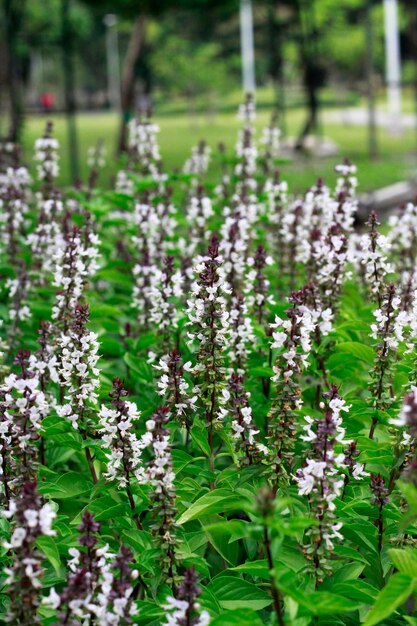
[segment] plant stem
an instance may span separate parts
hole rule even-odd
[[[379,514],[377,522],[378,532],[378,550],[380,554],[382,550],[383,538],[383,534],[384,530],[383,525],[383,506],[381,503],[379,506]]]
[[[96,472],[94,465],[94,461],[93,457],[89,448],[87,448],[89,447],[85,448],[85,454],[88,465],[93,482],[95,485],[98,481],[98,480]],[[85,431],[82,432],[82,437],[84,441],[87,439],[87,435]]]
[[[264,524],[264,528],[263,541],[265,548],[268,564],[270,572],[271,584],[271,591],[272,593],[274,610],[277,617],[278,622],[279,626],[285,626],[281,603],[282,603],[282,598],[280,593],[276,586],[273,573],[272,572],[274,568],[273,563],[270,541],[267,524]]]
[[[143,528],[138,515],[134,510],[135,509],[135,505],[132,493],[131,494],[130,482],[126,487],[126,492],[128,496],[130,506],[133,514],[133,518],[137,527],[138,530],[143,530]]]

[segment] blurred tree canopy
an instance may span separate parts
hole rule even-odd
[[[166,98],[185,97],[191,111],[196,98],[203,97],[212,108],[217,96],[240,86],[239,0],[1,0],[3,18],[0,22],[0,105],[3,115],[8,111],[9,123],[0,125],[0,136],[18,139],[24,106],[34,83],[40,89],[63,90],[62,69],[57,59],[65,42],[70,41],[74,59],[76,96],[86,106],[95,106],[94,94],[105,93],[107,77],[104,16],[109,13],[117,15],[121,58],[123,123],[120,138],[121,148],[124,143],[124,128],[138,101],[138,93],[149,97],[151,93],[163,93]],[[278,109],[284,109],[288,86],[298,85],[304,89],[310,112],[299,137],[315,128],[320,91],[325,84],[337,85],[335,92],[352,89],[365,92],[364,64],[367,52],[364,25],[364,0],[346,0],[337,4],[332,0],[253,0],[256,56],[256,78],[258,86],[271,83],[275,86]],[[401,47],[405,79],[416,82],[415,62],[417,51],[415,0],[400,0]],[[383,81],[384,72],[383,1],[375,0],[371,3],[375,37],[374,46],[375,70]],[[68,4],[68,23],[64,29],[62,21],[63,2]],[[34,79],[39,58],[42,62],[42,82]]]

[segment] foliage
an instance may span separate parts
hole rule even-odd
[[[417,580],[417,506],[415,440],[417,436],[416,287],[417,207],[411,203],[382,230],[374,213],[363,232],[353,228],[357,207],[355,166],[347,162],[337,166],[335,190],[319,179],[302,197],[293,197],[278,172],[279,132],[273,119],[257,137],[254,101],[250,97],[239,109],[240,128],[234,152],[211,153],[206,143],[197,144],[181,171],[164,170],[159,159],[158,127],[150,117],[132,121],[126,167],[117,171],[111,191],[97,186],[97,169],[104,166],[100,145],[89,153],[89,176],[75,188],[59,188],[59,147],[50,124],[35,146],[36,173],[32,181],[13,145],[2,146],[1,173],[2,358],[0,372],[0,442],[3,513],[0,524],[2,574],[1,621],[18,624],[164,624],[193,626],[406,624],[416,619],[414,602]]]

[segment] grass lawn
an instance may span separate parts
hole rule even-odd
[[[416,151],[416,135],[414,130],[410,130],[400,137],[390,137],[383,128],[378,131],[380,158],[371,163],[367,154],[367,127],[324,124],[324,134],[336,142],[340,149],[340,157],[349,156],[358,166],[361,191],[368,191],[404,179],[414,174],[417,168]],[[161,128],[160,141],[162,156],[167,168],[181,167],[193,146],[204,137],[214,150],[220,141],[224,142],[229,151],[233,150],[239,125],[236,115],[231,113],[220,113],[210,118],[206,115],[198,114],[194,116],[166,114],[155,117]],[[100,137],[104,139],[107,147],[107,163],[102,182],[110,181],[116,165],[112,159],[119,119],[112,113],[84,113],[78,115],[77,121],[81,167],[81,173],[84,177],[87,171],[86,160],[87,149]],[[296,161],[284,163],[282,167],[282,175],[289,183],[293,191],[303,191],[321,174],[330,185],[334,180],[333,166],[340,158],[322,159],[302,157]],[[47,118],[42,116],[31,116],[26,119],[23,138],[23,146],[26,159],[30,159],[33,143],[42,133]],[[62,169],[61,182],[69,182],[69,165],[66,151],[67,139],[66,121],[63,115],[53,115],[56,135],[62,146]],[[287,116],[288,133],[293,136],[300,127],[305,116],[301,109],[290,111]],[[268,123],[270,115],[268,111],[260,110],[256,123],[259,130]],[[325,110],[322,115],[325,121],[326,114]]]

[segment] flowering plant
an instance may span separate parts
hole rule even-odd
[[[417,207],[411,202],[385,224],[372,212],[365,228],[357,228],[357,186],[362,175],[348,160],[336,166],[335,181],[316,180],[302,196],[294,196],[277,166],[280,147],[275,118],[258,133],[254,99],[249,96],[240,109],[241,128],[235,146],[212,149],[204,141],[195,146],[181,171],[165,171],[158,143],[159,128],[148,114],[132,121],[126,166],[115,174],[115,190],[102,187],[99,174],[104,154],[96,149],[89,151],[89,176],[73,189],[58,188],[59,146],[50,124],[35,148],[35,171],[31,176],[14,146],[0,149],[0,243],[3,322],[0,327],[0,466],[1,480],[0,623],[82,626],[357,626],[416,624],[417,558]]]

